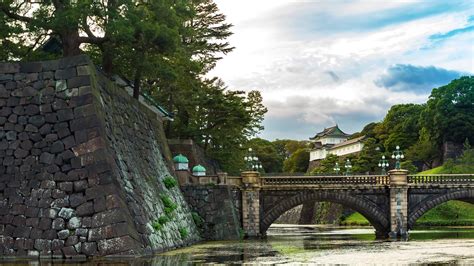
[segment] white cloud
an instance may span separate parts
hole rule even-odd
[[[336,2],[330,1],[261,1],[232,1],[218,0],[217,3],[223,12],[228,15],[228,21],[235,24],[234,33],[229,42],[236,47],[234,52],[225,57],[211,74],[221,77],[231,88],[248,90],[255,89],[261,90],[268,110],[267,120],[293,118],[303,123],[328,126],[354,114],[381,119],[391,104],[426,101],[428,95],[419,95],[413,92],[394,92],[384,88],[377,87],[373,82],[390,66],[396,64],[431,65],[466,72],[474,72],[472,34],[462,34],[431,48],[428,37],[434,34],[450,31],[464,25],[471,11],[465,10],[428,16],[390,24],[382,27],[368,28],[364,31],[334,30],[330,32],[303,31],[295,26],[313,23],[324,23],[324,17],[335,17],[340,20],[348,17],[355,18],[376,12],[387,12],[401,8],[409,8],[414,2],[398,1],[375,5],[373,1]],[[285,137],[280,129],[276,135],[272,124],[267,124],[262,136],[285,138],[296,137],[290,130]],[[311,12],[320,17],[310,21],[303,21]],[[353,124],[361,128],[366,121],[353,121]],[[309,136],[315,132],[308,132]]]

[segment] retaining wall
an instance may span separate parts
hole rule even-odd
[[[162,181],[171,174],[168,166],[171,156],[167,147],[160,117],[144,105],[131,97],[127,92],[101,75],[85,55],[53,61],[22,63],[0,63],[0,256],[4,258],[9,256],[50,257],[105,256],[109,255],[134,256],[152,253],[189,244],[199,240],[198,232],[188,207],[178,187],[167,189]],[[164,213],[163,196],[169,199],[177,206],[169,215],[169,221],[158,229],[152,227]]]

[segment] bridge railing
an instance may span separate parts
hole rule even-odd
[[[444,174],[428,175],[408,175],[408,184],[418,185],[431,184],[450,184],[463,185],[467,184],[470,185],[474,185],[474,174]]]
[[[361,175],[359,176],[278,176],[270,177],[268,176],[260,177],[262,187],[275,186],[310,186],[333,185],[337,186],[360,185],[383,186],[389,185],[389,177],[385,175]]]

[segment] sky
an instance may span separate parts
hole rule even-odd
[[[425,103],[432,89],[447,84],[453,79],[474,73],[474,1],[445,0],[399,1],[366,0],[352,1],[326,0],[215,0],[221,11],[234,26],[229,41],[235,48],[233,52],[225,56],[210,73],[223,79],[230,89],[249,91],[257,89],[262,92],[264,104],[268,109],[264,122],[265,129],[258,136],[267,139],[291,139],[306,140],[325,128],[336,124],[347,133],[359,132],[367,123],[381,121],[392,105],[404,103]]]

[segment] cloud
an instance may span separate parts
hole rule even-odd
[[[431,88],[446,84],[463,73],[474,73],[472,42],[474,34],[468,34],[474,18],[472,11],[474,6],[472,1],[433,1],[429,0],[395,1],[350,0],[340,1],[292,0],[242,0],[238,1],[214,0],[235,26],[229,41],[237,49],[219,62],[211,74],[222,78],[231,89],[244,90],[259,89],[262,93],[264,103],[269,110],[264,121],[265,129],[260,136],[264,138],[295,138],[306,139],[317,131],[337,123],[348,132],[360,131],[365,124],[381,120],[391,105],[403,103],[422,103],[427,100]],[[429,76],[420,79],[421,74]]]
[[[448,84],[450,81],[466,74],[461,72],[439,68],[432,66],[416,66],[408,64],[396,64],[388,68],[384,74],[373,82],[378,86],[388,88],[395,91],[412,91],[418,93],[426,93],[430,91],[434,88],[443,85]]]

